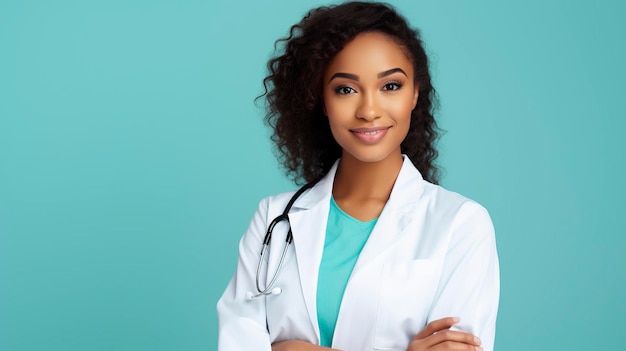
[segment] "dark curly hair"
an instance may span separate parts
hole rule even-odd
[[[301,22],[292,26],[288,37],[276,40],[275,51],[280,45],[282,54],[268,61],[268,76],[263,80],[265,91],[258,97],[267,99],[266,123],[273,129],[272,141],[276,144],[277,154],[288,174],[296,183],[317,181],[327,173],[342,151],[332,136],[328,120],[323,111],[322,78],[325,70],[331,60],[343,47],[360,33],[369,32],[379,32],[390,36],[405,50],[414,66],[414,81],[419,90],[417,105],[412,112],[409,132],[401,146],[401,151],[407,155],[426,180],[437,184],[439,171],[434,162],[437,156],[435,145],[439,130],[433,117],[437,99],[435,90],[432,86],[427,57],[418,31],[409,27],[408,22],[389,4],[366,2],[350,2],[345,4],[315,8],[305,15]]]

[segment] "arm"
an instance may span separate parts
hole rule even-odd
[[[468,202],[462,208],[457,215],[451,228],[452,233],[436,297],[429,317],[430,321],[449,316],[460,316],[460,322],[451,327],[450,331],[460,331],[472,334],[480,338],[483,349],[487,351],[492,351],[495,337],[496,320],[499,298],[499,267],[493,226],[490,217],[485,209],[476,203]]]
[[[246,350],[254,350],[271,351],[271,344],[269,335],[266,326],[265,298],[260,298],[249,301],[246,296],[247,292],[256,292],[255,283],[257,266],[263,238],[265,231],[268,206],[268,199],[263,199],[239,245],[239,257],[237,269],[217,305],[219,323],[218,350],[223,351]]]
[[[455,317],[447,317],[431,322],[421,331],[415,336],[409,345],[407,351],[438,351],[455,350],[482,351],[480,339],[469,333],[450,330],[453,325],[457,324],[460,320]]]

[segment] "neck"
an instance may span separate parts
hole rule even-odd
[[[364,162],[359,160],[344,152],[337,171],[333,187],[333,195],[335,199],[340,198],[351,198],[357,200],[375,199],[386,202],[390,195],[392,189],[403,163],[402,156],[399,149],[398,152],[394,153],[383,160],[376,162]]]

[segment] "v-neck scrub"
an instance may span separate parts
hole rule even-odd
[[[342,298],[350,276],[358,258],[378,219],[365,222],[360,221],[341,210],[331,195],[331,200],[323,252],[319,272],[317,291],[317,312],[320,335],[320,344],[327,347],[331,346],[335,327],[340,309]]]

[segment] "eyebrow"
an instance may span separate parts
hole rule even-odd
[[[357,81],[361,80],[359,76],[354,74],[341,72],[337,72],[339,73],[335,73],[329,80],[329,84],[333,79],[338,78],[344,78],[356,81]],[[377,74],[377,78],[382,78],[398,72],[408,77],[408,76],[405,71],[400,68],[395,68],[381,72]]]
[[[405,71],[400,68],[394,68],[380,73],[376,76],[379,78],[382,78],[398,72],[403,74],[404,75],[408,78],[408,76]]]

